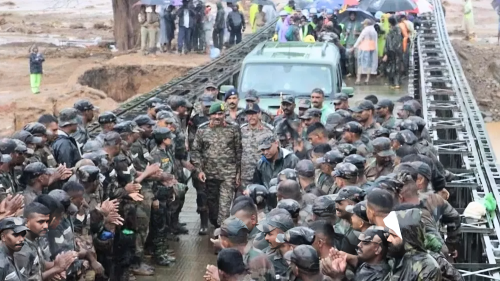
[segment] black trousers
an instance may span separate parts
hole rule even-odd
[[[235,27],[230,30],[229,44],[232,45],[237,44],[241,42],[242,38],[242,28],[240,27]]]
[[[212,35],[213,43],[214,47],[220,49],[218,50],[222,50],[223,45],[224,41],[224,29],[214,29]]]

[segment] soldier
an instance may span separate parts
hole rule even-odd
[[[366,168],[364,172],[367,180],[369,181],[373,181],[381,176],[384,176],[393,172],[394,164],[393,159],[395,154],[391,147],[391,143],[390,138],[380,137],[373,140],[372,144],[374,149],[375,160],[370,163]]]
[[[366,194],[363,190],[358,187],[354,186],[347,186],[340,190],[336,199],[336,211],[337,216],[341,219],[334,225],[335,233],[342,234],[345,238],[343,248],[345,252],[354,253],[359,242],[357,238],[359,236],[359,232],[355,231],[352,227],[352,222],[351,220],[352,214],[346,211],[346,207],[350,205],[354,205],[364,200],[365,194]]]
[[[192,110],[193,106],[185,97],[178,96],[174,96],[169,100],[169,104],[173,111],[176,118],[178,122],[179,128],[180,131],[184,132],[186,129],[187,124],[185,124],[186,119],[189,115],[191,110]]]
[[[211,223],[216,226],[220,225],[224,219],[229,216],[230,206],[234,196],[235,186],[239,185],[241,181],[241,158],[242,154],[241,135],[239,128],[226,122],[224,119],[225,106],[222,102],[213,103],[209,110],[210,118],[209,124],[205,127],[198,129],[191,152],[192,162],[196,169],[195,173],[200,181],[205,183],[205,192],[206,198],[201,194],[199,198],[201,200],[207,200],[209,218]],[[205,208],[202,212],[207,212]]]
[[[291,247],[285,243],[277,242],[277,235],[286,232],[294,227],[293,220],[289,213],[285,210],[281,209],[274,209],[268,213],[265,220],[259,223],[258,228],[261,232],[265,233],[265,240],[269,242],[270,246],[269,250],[266,253],[274,267],[276,274],[284,277],[288,276],[289,266],[287,262],[283,257],[285,253],[289,251]]]
[[[403,51],[402,45],[403,39],[402,35],[401,30],[398,26],[396,19],[394,17],[390,17],[389,20],[390,25],[390,29],[387,34],[385,47],[384,52],[384,56],[381,61],[386,62],[386,71],[389,82],[389,86],[393,89],[399,89],[401,81],[401,69],[403,58]]]
[[[407,119],[416,123],[418,128],[418,129],[415,133],[416,137],[419,139],[419,143],[423,146],[426,147],[432,151],[433,153],[437,155],[437,151],[435,147],[430,143],[430,139],[431,139],[428,131],[426,127],[426,122],[422,117],[418,116],[411,116]]]
[[[347,212],[352,214],[351,219],[351,224],[353,229],[360,232],[363,232],[373,225],[370,223],[366,213],[366,201],[361,201],[363,202],[356,203],[354,206],[352,205],[347,206],[345,210]]]
[[[359,155],[355,154],[347,155],[344,159],[344,163],[349,163],[355,165],[358,170],[358,177],[357,181],[355,185],[358,186],[363,189],[366,187],[367,181],[364,173],[366,165],[366,159],[363,157]]]
[[[42,142],[36,145],[35,149],[34,154],[29,160],[29,162],[41,162],[49,168],[53,168],[57,167],[57,163],[55,160],[51,150],[48,144],[48,135],[52,133],[42,124],[37,122],[27,124],[23,129],[29,132],[34,136],[42,138]]]
[[[201,111],[193,114],[192,115],[188,124],[188,136],[189,146],[191,149],[196,133],[197,129],[203,124],[208,124],[209,120],[209,111],[210,107],[215,100],[214,96],[211,94],[203,94],[199,99],[198,104]]]
[[[403,130],[391,135],[391,138],[390,136],[392,148],[396,152],[401,146],[406,145],[413,146],[417,143],[417,139],[415,135],[409,130]]]
[[[91,123],[94,117],[94,111],[99,109],[93,105],[90,101],[86,100],[79,100],[74,104],[74,108],[78,111],[78,126],[76,132],[70,135],[76,140],[79,145],[80,150],[84,144],[90,139],[87,129],[87,125]]]
[[[311,101],[308,99],[300,99],[298,103],[298,107],[299,113],[298,115],[299,117],[303,116],[306,111],[311,108]]]
[[[375,106],[376,111],[378,116],[378,120],[377,121],[381,126],[390,130],[394,130],[396,126],[396,119],[393,114],[394,107],[394,103],[391,100],[387,99],[381,99]]]
[[[47,133],[49,145],[50,144],[56,139],[56,138],[58,134],[57,132],[59,127],[58,126],[58,122],[57,118],[53,115],[49,114],[43,114],[45,115],[41,115],[37,121],[42,124],[47,128],[48,134]]]
[[[404,102],[402,107],[398,112],[397,114],[400,119],[404,120],[411,116],[419,116],[419,114],[417,114],[421,109],[421,104],[414,100],[409,100]]]
[[[249,90],[245,96],[246,106],[248,108],[253,108],[255,104],[256,105],[258,106],[259,102],[259,98],[256,91],[254,90]],[[273,124],[273,120],[272,115],[268,112],[264,110],[261,109],[260,120],[265,123],[269,124],[269,125]],[[246,114],[243,110],[238,116],[239,124],[243,124],[247,122]]]
[[[241,131],[242,143],[243,150],[242,155],[242,186],[244,187],[251,183],[252,183],[254,172],[258,162],[262,155],[261,151],[258,149],[258,145],[256,139],[263,135],[269,135],[273,133],[273,129],[270,125],[261,122],[260,118],[261,116],[261,112],[258,105],[255,104],[251,107],[247,107],[245,111],[247,122],[240,127]]]
[[[227,109],[225,113],[225,117],[226,121],[236,123],[239,125],[243,125],[238,121],[243,121],[238,119],[238,115],[242,113],[244,109],[238,107],[239,101],[238,93],[235,88],[231,89],[230,89],[225,93],[224,98],[225,104],[227,107]]]
[[[374,116],[375,114],[375,108],[372,102],[368,100],[363,100],[359,105],[351,109],[353,112],[353,117],[361,124],[363,128],[363,132],[369,139],[373,139],[373,134],[380,126],[376,121]]]
[[[308,193],[312,193],[317,196],[321,196],[327,194],[323,190],[318,188],[315,183],[314,179],[315,173],[314,163],[310,160],[300,160],[297,164],[295,168],[298,176],[299,183],[304,191],[304,192]]]
[[[320,169],[318,169],[322,172],[318,175],[317,186],[326,194],[335,194],[339,188],[335,184],[335,179],[332,175],[334,168],[337,164],[342,162],[344,158],[344,154],[337,150],[333,150],[328,152],[322,157],[316,159],[316,163],[320,165]]]
[[[0,250],[0,280],[19,280],[21,281],[28,280],[23,273],[28,271],[31,266],[27,267],[21,267],[21,264],[17,264],[14,258],[14,254],[18,252],[22,249],[28,228],[24,224],[24,220],[19,217],[11,217],[0,220],[0,237],[3,244]]]
[[[335,199],[337,195],[329,194],[328,195],[318,196],[314,201],[312,207],[312,211],[314,215],[313,220],[315,221],[320,220],[324,220],[331,223],[333,226],[338,220],[336,216]]]
[[[299,203],[295,200],[291,199],[283,199],[278,202],[278,203],[276,208],[283,209],[289,212],[289,213],[293,220],[294,224],[294,225],[298,225],[299,216],[301,207]]]
[[[102,145],[104,138],[104,137],[108,132],[112,131],[117,122],[117,118],[115,114],[111,112],[107,111],[98,116],[98,122],[101,127],[101,131],[99,134],[95,139],[97,141],[101,142]]]
[[[338,188],[340,190],[347,186],[356,186],[358,181],[358,170],[356,166],[350,163],[341,163],[337,164],[333,173],[332,174],[333,177],[335,177],[335,181],[336,185]]]
[[[257,212],[258,221],[264,220],[269,192],[267,188],[265,186],[256,184],[251,184],[247,186],[248,193],[250,197],[253,201],[254,203],[257,207]]]
[[[298,161],[297,156],[290,151],[279,147],[279,145],[274,135],[269,134],[267,135],[262,135],[257,139],[258,145],[258,149],[262,151],[263,157],[258,161],[253,178],[253,183],[261,184],[267,187],[269,186],[269,181],[286,168],[294,169]]]
[[[156,118],[156,114],[155,107],[158,105],[163,104],[163,101],[160,99],[156,97],[153,97],[146,101],[147,110],[146,113],[151,119],[155,120]]]
[[[307,131],[308,127],[316,123],[321,122],[322,117],[322,113],[320,109],[315,108],[311,108],[307,110],[306,110],[303,115],[298,118],[302,121],[302,130],[303,132]]]
[[[342,110],[349,110],[349,103],[348,101],[349,97],[347,94],[343,93],[339,93],[335,95],[334,95],[332,104],[333,103],[335,107],[335,111]]]
[[[320,272],[320,260],[317,252],[312,246],[308,245],[299,245],[285,255],[285,257],[290,263],[292,274],[295,278],[295,280],[315,280],[313,281],[323,280],[323,276]]]
[[[78,111],[72,107],[67,109],[63,109],[59,114],[59,126],[58,135],[56,139],[52,144],[53,155],[56,160],[57,164],[66,164],[66,167],[71,168],[81,159],[81,153],[80,149],[84,145],[77,142],[71,135],[76,132],[78,128]]]
[[[249,269],[252,279],[257,280],[274,280],[275,276],[275,272],[273,266],[265,254],[248,243],[248,229],[242,220],[232,216],[223,221],[220,228],[216,232],[220,239],[222,248],[225,249],[231,248],[239,250],[243,257],[245,264]]]
[[[305,199],[308,197],[314,201],[315,195],[311,194],[306,194],[308,195],[303,197],[302,194],[301,189],[299,185],[296,181],[290,180],[285,180],[279,183],[277,191],[277,195],[278,201],[285,199],[292,199],[298,202],[300,205],[299,217],[297,221],[298,226],[304,225],[312,220],[313,222],[312,203],[309,205]]]
[[[222,249],[219,253],[217,259],[217,267],[219,280],[235,280],[248,281],[253,280],[245,265],[242,254],[238,250],[234,249]]]
[[[15,156],[15,150],[17,146],[15,142],[11,139],[7,138],[0,139],[0,152],[2,155],[0,161],[1,161],[0,170],[0,200],[5,199],[9,194],[12,195],[17,192],[19,188],[14,179],[11,173],[11,169],[15,166],[14,160]]]
[[[362,140],[363,132],[363,128],[360,123],[353,121],[349,121],[351,122],[346,123],[344,127],[344,132],[342,137],[345,142],[353,145],[357,150],[357,154],[358,154],[366,158],[366,157],[370,156],[372,152],[372,147],[369,138],[366,143]]]
[[[212,82],[208,82],[205,88],[204,92],[202,96],[210,96],[212,97],[214,102],[219,101],[218,98],[219,91],[217,86],[213,83]],[[201,103],[201,98],[197,101],[196,101],[193,107],[193,110],[191,114],[191,118],[198,114],[199,115],[203,115],[204,110],[203,109],[205,105],[204,106],[202,101]],[[208,116],[208,112],[204,115]]]
[[[41,194],[45,188],[49,186],[50,175],[51,173],[43,163],[39,162],[35,162],[26,166],[21,175],[20,182],[25,185],[25,189],[23,193],[25,205],[31,204],[35,198],[37,196]]]
[[[152,129],[156,122],[146,115],[141,115],[134,118],[134,122],[142,129],[139,139],[133,143],[130,149],[134,159],[134,166],[137,171],[144,171],[147,165],[153,161],[150,155],[148,144],[149,139],[152,134]]]
[[[282,114],[275,117],[273,127],[277,128],[279,122],[283,120],[287,120],[289,126],[296,130],[297,130],[300,124],[299,116],[294,112],[295,108],[295,100],[294,96],[289,95],[291,96],[284,96],[281,101],[281,109],[283,113]]]

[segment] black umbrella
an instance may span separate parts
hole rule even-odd
[[[379,11],[384,13],[404,11],[413,10],[417,7],[416,3],[412,0],[365,0],[360,3],[359,8],[365,10],[369,12],[375,13]]]
[[[348,21],[349,19],[349,14],[352,12],[356,13],[356,21],[361,22],[362,22],[366,19],[370,19],[371,20],[376,21],[375,17],[370,13],[368,11],[357,8],[349,8],[337,15],[337,21],[340,23],[344,23]]]

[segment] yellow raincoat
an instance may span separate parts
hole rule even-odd
[[[474,23],[473,12],[473,8],[471,0],[467,0],[464,5],[463,11],[464,13],[464,25],[465,33],[467,38],[474,34]]]
[[[250,7],[249,12],[249,22],[252,28],[252,33],[255,33],[257,29],[257,27],[255,23],[256,15],[258,12],[258,4],[253,3]]]
[[[384,34],[378,36],[378,42],[377,40],[378,50],[378,57],[383,57],[386,39],[386,37],[390,29],[390,25],[388,21],[390,14],[383,14],[381,17],[379,26],[384,33]]]

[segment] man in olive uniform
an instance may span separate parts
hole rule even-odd
[[[363,190],[358,187],[354,186],[347,186],[340,190],[335,200],[336,204],[337,215],[340,220],[334,225],[335,233],[342,234],[346,239],[342,241],[345,243],[342,248],[347,252],[354,253],[357,246],[359,242],[358,239],[359,233],[352,228],[351,219],[352,214],[346,211],[346,207],[350,205],[354,205],[364,200],[365,194],[366,194]]]
[[[74,104],[74,108],[79,111],[78,118],[78,124],[77,131],[70,135],[76,140],[79,145],[80,151],[83,146],[90,138],[87,127],[92,121],[94,117],[94,110],[99,109],[93,105],[90,101],[86,100],[79,100]]]
[[[368,100],[363,100],[360,104],[355,107],[351,108],[353,113],[353,117],[361,124],[363,128],[363,132],[368,138],[372,140],[374,132],[381,126],[375,121],[375,108],[372,102]]]
[[[316,159],[316,164],[318,164],[320,173],[317,177],[317,186],[326,194],[334,194],[339,190],[335,183],[335,179],[332,174],[337,164],[342,162],[345,157],[343,153],[337,150],[331,150],[324,154],[324,156]]]
[[[249,185],[252,181],[256,165],[262,155],[262,154],[258,147],[256,140],[260,136],[274,133],[271,125],[264,123],[260,120],[261,114],[261,110],[257,104],[253,104],[252,107],[247,106],[245,111],[247,122],[240,127],[241,131],[242,143],[243,150],[242,155],[242,173],[241,177],[242,183],[242,187]]]
[[[101,127],[101,131],[97,137],[94,139],[102,143],[103,143],[104,137],[108,132],[112,131],[114,126],[116,125],[117,119],[116,115],[114,113],[107,111],[109,112],[105,112],[98,116],[98,122]]]
[[[348,163],[344,163],[344,162],[336,165],[334,172],[332,174],[335,178],[336,185],[340,191],[341,190],[347,186],[357,186],[358,178],[359,177],[358,173],[358,169],[354,164]]]
[[[204,92],[200,98],[194,103],[192,112],[191,113],[191,118],[198,114],[199,115],[205,115],[208,116],[208,112],[204,113],[203,114],[204,110],[203,108],[207,105],[203,105],[206,104],[202,101],[201,97],[207,96],[211,96],[212,97],[214,102],[217,101],[217,102],[221,100],[218,99],[218,95],[219,91],[217,87],[214,83],[210,82],[208,82],[205,88]]]
[[[156,122],[146,115],[141,115],[134,118],[134,122],[142,129],[139,139],[134,143],[132,145],[130,150],[134,159],[134,166],[137,171],[144,171],[149,162],[150,164],[152,159],[150,156],[148,144],[149,139],[152,134],[152,129]]]
[[[152,97],[154,98],[151,98],[145,102],[147,107],[147,109],[146,113],[151,119],[156,120],[156,114],[155,107],[158,105],[163,104],[163,101],[160,99],[156,97]]]
[[[371,155],[373,149],[370,140],[368,139],[366,144],[362,139],[363,131],[363,126],[359,123],[355,121],[351,121],[346,123],[344,127],[343,140],[347,143],[352,144],[357,149],[357,153],[365,158]]]
[[[394,107],[394,103],[391,100],[387,99],[381,99],[375,106],[375,108],[378,116],[378,120],[377,121],[381,126],[390,130],[394,130],[396,126],[396,119],[393,114]]]
[[[239,129],[236,125],[229,124],[224,120],[225,112],[225,105],[219,102],[212,104],[209,111],[210,117],[210,123],[205,127],[199,128],[194,141],[192,151],[192,162],[196,169],[197,176],[200,181],[205,183],[205,191],[208,208],[201,211],[208,211],[210,222],[217,226],[221,224],[223,220],[229,216],[231,203],[233,199],[235,188],[240,184],[241,178],[241,161],[242,153],[241,134]]]
[[[209,111],[210,107],[215,100],[215,97],[211,94],[203,94],[199,99],[198,103],[201,111],[196,113],[192,115],[188,124],[188,140],[189,148],[191,148],[197,131],[200,126],[208,124],[209,120]]]
[[[246,107],[249,108],[253,108],[254,104],[258,106],[259,102],[259,98],[256,91],[254,90],[249,90],[247,94],[245,95]],[[272,115],[266,111],[261,109],[261,112],[260,116],[262,123],[266,123],[271,125],[273,122]],[[239,124],[243,124],[247,122],[246,112],[244,111],[243,111],[238,114],[237,119]]]
[[[372,143],[374,151],[375,160],[371,162],[365,170],[365,176],[368,181],[373,181],[381,176],[389,175],[394,170],[394,164],[393,159],[395,154],[391,147],[391,143],[390,138],[380,137],[373,140]]]
[[[238,119],[239,115],[244,112],[243,108],[238,107],[239,101],[238,93],[235,88],[231,89],[230,89],[225,93],[224,98],[227,109],[225,115],[226,120],[229,122],[237,123],[239,125],[243,125],[239,122],[243,122],[246,120],[242,120]]]
[[[285,96],[282,98],[281,105],[282,114],[275,117],[273,126],[277,129],[277,124],[283,120],[287,120],[291,127],[295,129],[298,129],[300,122],[299,116],[294,112],[296,104],[295,105],[295,100],[294,96],[289,95],[291,96]]]
[[[41,162],[49,168],[57,168],[57,163],[55,160],[51,150],[48,144],[48,135],[52,133],[42,124],[37,122],[33,122],[26,125],[23,129],[31,133],[33,136],[42,138],[42,142],[36,145],[33,156],[29,160],[29,162]]]
[[[12,163],[14,158],[15,150],[17,146],[15,142],[11,139],[7,138],[2,138],[0,142],[1,163],[0,168],[0,200],[3,200],[9,194],[13,195],[14,193],[18,192],[18,188],[11,172],[11,168],[16,165]]]
[[[19,217],[8,217],[0,220],[0,236],[2,243],[0,246],[0,280],[12,280],[21,281],[28,280],[23,273],[30,270],[27,268],[21,267],[21,264],[16,264],[14,257],[14,253],[21,251],[28,229],[24,224],[24,220]]]
[[[49,178],[51,174],[47,168],[43,163],[39,162],[35,162],[27,165],[22,172],[20,179],[20,182],[25,185],[25,189],[23,193],[24,197],[24,201],[25,205],[30,204],[38,195],[42,194],[43,190],[49,185]]]

